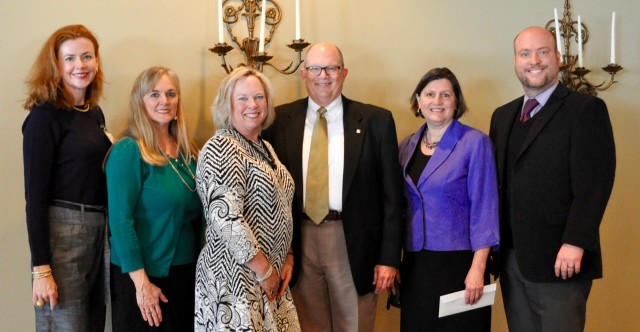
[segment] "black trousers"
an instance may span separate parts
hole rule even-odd
[[[114,332],[158,331],[171,332],[193,331],[194,327],[195,279],[195,263],[183,265],[172,266],[167,277],[155,277],[149,276],[150,281],[162,290],[162,292],[168,299],[168,303],[160,302],[163,320],[159,327],[151,327],[143,319],[137,304],[135,286],[128,273],[123,273],[119,266],[111,264],[111,276],[112,326]]]
[[[404,252],[401,268],[401,331],[406,332],[421,331],[450,331],[454,332],[465,331],[490,331],[491,325],[491,306],[485,307],[449,316],[438,318],[440,296],[465,289],[464,281],[470,268],[474,253],[470,251],[449,251],[443,252],[423,250],[419,252]],[[485,284],[489,283],[489,275],[485,272]]]

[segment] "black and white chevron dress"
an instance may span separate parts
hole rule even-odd
[[[269,302],[255,275],[245,264],[261,250],[277,271],[281,270],[292,240],[293,226],[291,207],[294,191],[294,182],[287,170],[278,160],[271,146],[265,142],[264,146],[247,141],[235,130],[220,129],[205,145],[200,153],[197,171],[197,189],[204,206],[204,213],[207,220],[206,241],[197,261],[195,300],[195,331],[301,331],[290,290],[286,291],[280,300]],[[275,170],[264,157],[269,156],[263,148],[268,149],[275,163]]]

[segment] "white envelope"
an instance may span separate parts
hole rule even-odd
[[[494,303],[496,290],[496,284],[494,283],[483,287],[483,295],[477,303],[471,305],[465,304],[465,290],[460,291],[444,295],[440,297],[439,313],[439,317],[442,317],[479,308],[495,304]]]

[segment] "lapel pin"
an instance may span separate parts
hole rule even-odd
[[[360,129],[356,129],[356,133],[359,134],[361,133],[361,130]]]

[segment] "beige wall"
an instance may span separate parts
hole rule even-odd
[[[182,78],[183,99],[189,118],[189,126],[200,144],[212,135],[209,106],[223,74],[218,57],[207,51],[217,37],[215,0],[170,1],[166,0],[56,1],[34,0],[4,0],[0,13],[0,141],[2,145],[0,215],[0,321],[4,331],[33,330],[29,270],[29,257],[24,212],[24,200],[20,127],[26,115],[19,105],[25,94],[24,79],[37,51],[48,35],[63,24],[83,23],[96,33],[101,43],[102,64],[108,83],[101,105],[105,111],[109,128],[114,132],[122,131],[129,91],[136,74],[146,67],[159,64],[174,68]],[[310,42],[330,40],[342,47],[350,71],[345,92],[348,97],[388,107],[394,113],[400,139],[416,129],[421,123],[409,114],[407,100],[419,77],[434,66],[448,66],[458,75],[472,111],[461,120],[486,132],[492,110],[523,93],[513,73],[511,43],[515,34],[526,26],[543,24],[553,16],[553,7],[562,10],[563,0],[518,1],[502,0],[468,1],[301,0],[302,36]],[[590,29],[591,38],[584,51],[585,65],[593,71],[591,78],[598,82],[607,78],[600,69],[609,59],[609,32],[611,11],[616,9],[618,21],[618,62],[625,68],[617,79],[621,82],[599,96],[608,103],[617,143],[618,167],[614,191],[601,228],[606,278],[595,282],[589,302],[587,331],[632,331],[639,325],[640,299],[636,296],[640,282],[640,268],[635,253],[640,251],[640,228],[637,215],[638,199],[634,193],[640,188],[639,166],[640,87],[640,22],[635,17],[640,11],[640,2],[625,0],[577,0],[572,2],[574,15],[580,14]],[[293,0],[280,0],[285,16],[269,52],[276,55],[275,64],[286,64],[294,55],[285,45],[293,38]],[[305,95],[298,75],[284,76],[268,68],[264,71],[273,81],[279,104]],[[506,330],[502,305],[494,306],[494,324],[496,332]],[[235,64],[240,60],[238,50],[230,52],[229,61]]]

